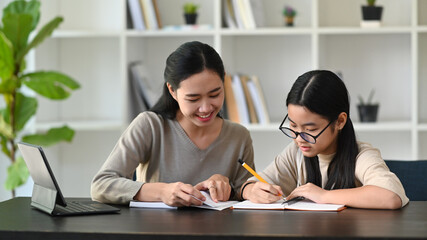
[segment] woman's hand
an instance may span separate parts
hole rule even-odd
[[[287,199],[292,199],[299,196],[302,196],[313,201],[317,203],[327,203],[324,199],[325,194],[327,194],[328,190],[323,189],[314,184],[310,183],[301,186],[293,190],[287,197]]]
[[[135,199],[141,201],[161,201],[170,206],[174,206],[178,207],[196,205],[202,205],[206,198],[196,188],[189,184],[185,184],[181,182],[176,182],[174,183],[145,183],[141,188],[134,198]]]
[[[217,202],[220,201],[228,201],[230,197],[231,189],[231,187],[229,183],[229,178],[219,174],[214,174],[208,179],[202,182],[198,183],[194,188],[200,191],[209,190],[210,195],[213,201]]]
[[[276,185],[272,185],[267,183],[260,182],[256,182],[254,183],[250,183],[244,189],[243,194],[243,198],[255,203],[270,203],[275,202],[283,198],[283,193],[280,187]]]

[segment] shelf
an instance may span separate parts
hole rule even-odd
[[[427,123],[422,123],[424,124],[419,124],[418,129],[420,131],[427,132]]]
[[[122,32],[120,31],[107,31],[109,30],[103,31],[99,30],[95,31],[85,30],[60,30],[58,31],[54,31],[52,35],[53,38],[75,38],[96,37],[120,37]]]
[[[284,28],[268,28],[246,29],[231,29],[223,28],[220,33],[225,36],[232,36],[259,35],[265,36],[272,35],[308,35],[312,33],[312,29],[310,28],[296,28],[298,27],[290,28],[286,28],[282,27]]]
[[[408,34],[412,32],[412,28],[410,27],[386,27],[372,28],[350,27],[322,27],[317,30],[321,34]]]
[[[124,126],[123,123],[116,121],[68,121],[66,122],[38,122],[35,127],[37,131],[46,131],[54,127],[60,127],[64,125],[66,125],[73,129],[77,131],[122,131]]]
[[[353,122],[354,127],[356,132],[357,131],[371,132],[382,131],[387,131],[391,132],[398,131],[411,131],[412,127],[412,126],[411,122],[383,122],[369,123]],[[264,125],[254,124],[245,125],[246,128],[250,131],[279,131],[278,127],[279,129],[280,122],[275,122],[268,124]],[[425,124],[425,126],[427,130],[427,124]]]

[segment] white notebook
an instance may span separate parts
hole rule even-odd
[[[216,210],[220,211],[231,207],[237,203],[239,202],[235,201],[231,201],[219,202],[217,203],[213,201],[208,192],[204,191],[200,191],[206,198],[202,206],[191,206],[194,207],[215,210]],[[148,208],[156,208],[173,209],[177,209],[177,207],[173,207],[166,204],[162,202],[149,202],[131,201],[129,207]]]
[[[304,200],[300,201],[290,204],[282,204],[284,200],[280,200],[274,203],[267,204],[253,203],[248,200],[241,202],[233,205],[233,209],[244,209],[267,210],[289,210],[312,211],[340,211],[346,208],[345,205],[337,204],[320,204],[313,202],[309,200]]]

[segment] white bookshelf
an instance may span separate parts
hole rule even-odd
[[[193,0],[200,5],[198,24],[211,24],[212,29],[196,31],[136,31],[127,27],[126,0],[42,0],[42,24],[56,15],[62,15],[65,19],[59,30],[32,54],[33,69],[57,69],[72,76],[83,85],[69,100],[57,103],[41,99],[36,120],[37,129],[44,130],[65,122],[78,131],[72,144],[62,144],[48,149],[60,175],[59,181],[68,196],[89,196],[90,181],[113,147],[121,133],[128,126],[127,107],[127,64],[132,61],[139,60],[146,64],[154,81],[163,82],[163,73],[166,57],[183,42],[194,40],[202,41],[214,46],[223,58],[228,73],[241,72],[258,76],[264,90],[272,124],[266,125],[248,125],[254,144],[257,168],[262,170],[290,141],[277,128],[286,113],[285,100],[290,87],[297,77],[306,71],[319,68],[342,72],[351,97],[351,116],[360,140],[370,142],[380,149],[385,159],[427,159],[427,111],[427,67],[427,0],[378,0],[376,4],[384,6],[383,26],[375,29],[360,28],[360,5],[365,4],[365,0],[263,0],[266,27],[250,30],[228,29],[222,27],[220,0]],[[360,124],[356,107],[358,93],[366,98],[372,88],[376,89],[375,99],[381,102],[378,123]],[[157,0],[163,25],[183,24],[182,5],[187,0]],[[294,28],[284,27],[281,11],[286,4],[296,7],[298,13]],[[88,175],[78,181],[83,188],[76,187],[75,173],[81,166]]]

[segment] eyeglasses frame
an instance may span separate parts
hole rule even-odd
[[[284,122],[285,122],[288,117],[288,114],[287,114],[280,125],[279,128],[280,131],[290,138],[295,139],[299,136],[301,136],[302,139],[309,143],[314,144],[317,142],[317,138],[331,125],[334,120],[330,121],[326,127],[319,133],[315,136],[312,135],[308,133],[304,132],[298,132],[287,127],[283,127]],[[305,139],[302,134],[302,133],[308,135],[314,139],[314,142],[310,142]],[[292,137],[285,133],[282,129],[286,129],[291,131],[292,132],[297,136],[293,137]]]

